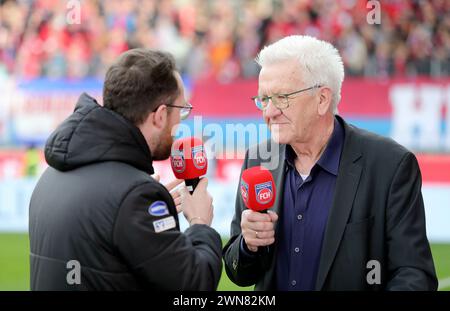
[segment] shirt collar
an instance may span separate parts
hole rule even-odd
[[[342,126],[338,120],[334,117],[334,128],[331,136],[323,153],[320,158],[315,165],[319,165],[323,169],[336,176],[337,176],[339,165],[341,153],[344,141],[344,131]],[[295,168],[295,158],[297,157],[293,149],[290,145],[286,145],[286,162],[291,168]]]

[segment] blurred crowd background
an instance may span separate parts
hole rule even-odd
[[[336,46],[344,60],[346,77],[343,86],[339,114],[352,124],[378,134],[390,137],[414,152],[421,168],[428,237],[431,242],[441,289],[450,290],[450,171],[450,0],[118,0],[0,0],[0,290],[29,289],[28,206],[32,192],[40,175],[47,167],[43,151],[46,138],[73,110],[80,93],[87,92],[101,102],[104,75],[108,67],[123,52],[137,46],[169,51],[175,56],[186,86],[187,97],[194,106],[193,113],[183,124],[195,135],[215,136],[223,140],[223,146],[215,146],[233,156],[222,158],[212,151],[207,140],[209,190],[214,198],[215,206],[213,226],[227,240],[242,161],[246,148],[263,139],[268,132],[258,111],[250,99],[257,94],[257,77],[259,69],[254,59],[261,48],[287,35],[306,34],[331,42]],[[174,177],[168,160],[153,163],[163,183]],[[375,7],[367,3],[377,3],[381,9],[379,23],[372,24],[367,17]],[[221,285],[221,289],[238,289]],[[181,220],[182,229],[188,225]]]
[[[106,69],[119,54],[128,49],[136,47],[163,49],[173,53],[183,73],[193,79],[213,77],[225,81],[256,76],[259,71],[253,59],[261,47],[289,34],[308,34],[332,42],[341,52],[345,63],[347,75],[384,77],[425,75],[434,76],[448,76],[450,72],[450,0],[411,1],[399,0],[381,0],[381,23],[377,25],[367,24],[366,0],[269,0],[265,1],[243,0],[81,0],[81,20],[79,24],[67,24],[68,1],[54,0],[1,0],[0,7],[0,75],[14,75],[22,79],[32,79],[37,77],[64,78],[103,77]]]

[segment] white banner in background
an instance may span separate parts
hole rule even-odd
[[[389,96],[392,107],[392,128],[391,137],[398,142],[408,148],[416,150],[438,151],[443,150],[450,150],[450,86],[444,86],[433,84],[424,84],[419,87],[413,84],[396,84],[390,90]],[[445,132],[443,130],[443,122],[447,124]],[[446,109],[446,117],[441,113]]]
[[[29,204],[33,190],[38,179],[5,179],[0,181],[0,232],[28,232],[28,222]],[[237,183],[221,182],[215,182],[210,179],[208,187],[209,191],[214,199],[214,218],[212,226],[222,235],[229,236],[229,228],[234,212],[235,195],[237,187]],[[179,217],[182,230],[188,227],[187,222],[180,213]]]
[[[27,232],[28,228],[28,211],[31,195],[36,183],[36,179],[22,179],[18,180],[6,180],[0,181],[0,232]],[[423,188],[423,194],[426,210],[426,216],[427,234],[430,241],[435,242],[450,242],[450,231],[448,225],[448,219],[450,219],[450,184],[426,184]],[[234,213],[236,189],[237,189],[237,181],[233,182],[221,182],[215,181],[210,178],[208,188],[213,198],[214,210],[214,217],[212,225],[221,235],[225,237],[229,236],[230,230],[230,226]],[[181,214],[179,216],[182,232],[188,227],[188,223]]]

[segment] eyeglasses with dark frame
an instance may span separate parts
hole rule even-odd
[[[274,106],[280,110],[285,109],[289,107],[289,97],[296,94],[313,89],[322,87],[320,86],[322,85],[316,85],[311,87],[310,87],[289,93],[285,94],[274,94],[271,96],[255,96],[251,98],[254,102],[255,104],[258,109],[264,111],[267,107],[269,103],[270,100]]]
[[[183,120],[187,119],[190,114],[190,113],[193,108],[193,107],[189,102],[185,102],[186,106],[182,106],[170,104],[166,104],[167,108],[168,107],[180,108],[180,119]],[[156,111],[157,107],[155,110]]]

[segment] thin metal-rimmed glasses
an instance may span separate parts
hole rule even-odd
[[[277,108],[281,110],[289,107],[289,97],[296,94],[316,88],[318,88],[322,86],[320,85],[317,85],[310,87],[289,93],[285,94],[274,94],[271,96],[255,96],[251,98],[254,102],[257,108],[260,110],[264,111],[267,107],[269,103],[269,101],[271,101],[273,105]]]
[[[190,113],[193,108],[193,107],[189,102],[185,102],[186,106],[181,106],[169,104],[165,105],[168,107],[180,108],[180,119],[183,120],[187,119],[187,118],[190,114]]]

